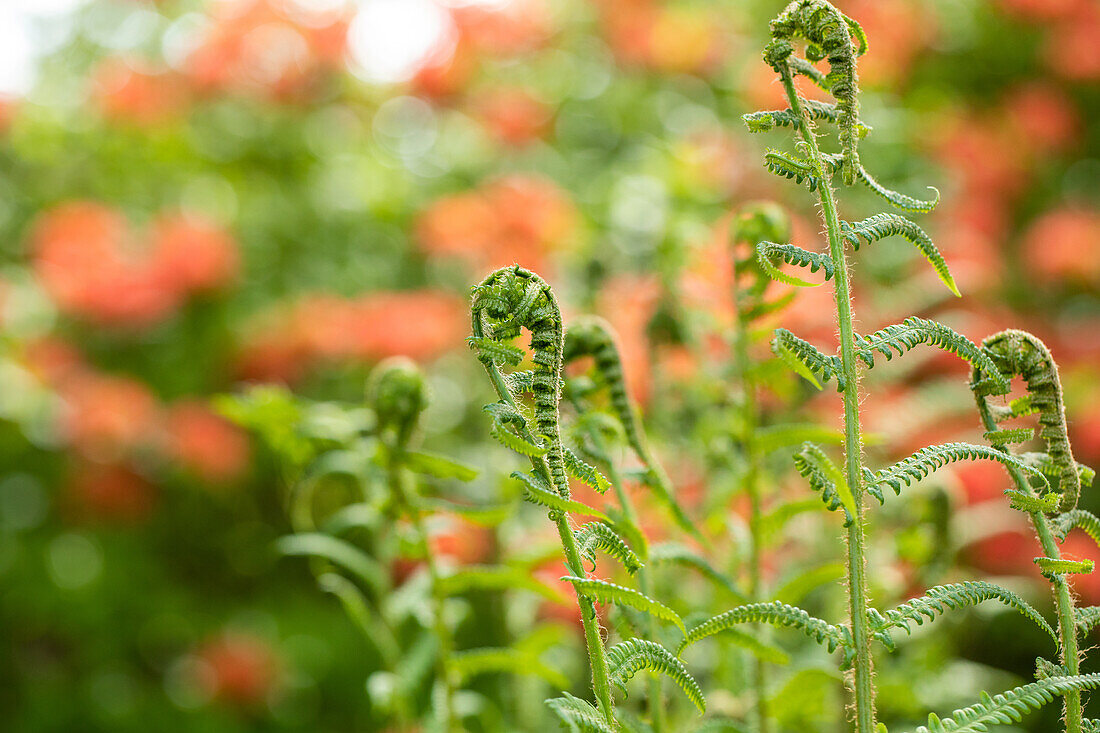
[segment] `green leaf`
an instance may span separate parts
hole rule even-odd
[[[320,533],[300,533],[281,537],[276,542],[276,547],[281,554],[292,556],[306,556],[326,559],[346,569],[362,580],[365,585],[378,595],[384,593],[389,585],[388,573],[377,561],[347,541]]]
[[[1002,464],[1007,468],[1015,468],[1040,479],[1043,484],[1049,486],[1047,479],[1040,471],[1013,455],[992,447],[965,443],[949,443],[920,449],[912,455],[885,469],[875,472],[865,468],[865,479],[868,491],[880,501],[884,501],[880,486],[886,484],[893,488],[896,494],[900,495],[902,484],[907,486],[926,477],[935,471],[951,463],[963,460],[991,460]]]
[[[541,678],[556,688],[569,687],[569,681],[561,672],[550,667],[541,661],[537,656],[510,648],[480,648],[452,653],[447,660],[448,669],[463,683],[476,676],[488,673],[504,673],[521,676],[533,676]]]
[[[477,477],[478,471],[472,467],[441,455],[422,451],[413,451],[404,453],[405,466],[413,472],[428,475],[440,479],[455,479],[466,482],[470,481]]]
[[[576,456],[571,450],[565,448],[563,456],[566,469],[569,474],[602,494],[606,493],[611,487],[610,483],[602,473]]]
[[[911,632],[911,624],[922,625],[926,619],[933,620],[948,609],[959,609],[969,606],[974,606],[989,600],[996,600],[1017,611],[1037,625],[1058,644],[1058,636],[1038,611],[1012,591],[991,583],[980,581],[967,581],[959,583],[937,586],[928,590],[924,596],[910,600],[887,612],[872,627],[872,633],[898,628]]]
[[[775,330],[771,346],[774,354],[790,368],[818,388],[822,389],[822,383],[836,377],[838,384],[838,391],[843,391],[845,386],[839,357],[825,355],[812,345],[796,336],[788,330],[779,328]]]
[[[703,639],[743,623],[766,623],[774,626],[795,628],[826,647],[830,653],[838,648],[850,646],[846,630],[810,615],[806,611],[780,602],[779,601],[743,605],[711,618],[693,627],[688,631],[679,651]]]
[[[563,696],[547,700],[546,704],[558,719],[562,729],[574,733],[618,733],[605,720],[601,712],[591,704],[564,691]]]
[[[809,282],[785,273],[774,265],[772,261],[781,261],[789,265],[808,267],[811,272],[823,271],[824,281],[831,279],[835,270],[829,255],[808,251],[791,244],[780,244],[764,241],[757,244],[755,248],[757,262],[761,268],[771,279],[797,287],[818,287],[824,283]]]
[[[676,612],[653,599],[637,591],[602,580],[564,576],[560,579],[571,582],[577,590],[578,594],[586,596],[600,603],[623,605],[648,614],[659,620],[672,623],[683,632],[687,632],[683,622]]]
[[[844,526],[848,526],[854,521],[855,511],[855,500],[843,473],[828,457],[820,447],[807,441],[793,458],[796,469],[808,482],[811,488],[820,494],[823,501],[828,509],[834,511],[841,508],[845,516]]]
[[[697,683],[680,660],[658,643],[636,638],[623,641],[607,650],[610,681],[626,693],[626,684],[638,671],[645,669],[668,676],[676,683],[701,713],[705,713],[706,705],[703,694]]]
[[[572,499],[566,499],[550,489],[547,484],[529,473],[516,471],[510,475],[524,484],[525,497],[528,501],[555,511],[574,513],[591,516],[606,522],[612,521],[606,514],[599,510]]]
[[[643,566],[639,558],[620,536],[608,524],[601,522],[591,522],[584,525],[580,530],[575,532],[577,539],[578,550],[582,556],[590,560],[594,569],[595,565],[595,551],[600,550],[619,561],[629,573],[633,574]]]
[[[1029,684],[992,697],[983,692],[979,703],[956,711],[949,717],[942,720],[934,714],[929,715],[928,725],[917,728],[915,733],[985,733],[989,726],[1021,721],[1025,715],[1069,692],[1094,689],[1100,685],[1100,673],[1075,676],[1052,677]]]
[[[939,191],[934,187],[928,187],[934,194],[934,198],[926,200],[919,199],[894,191],[883,186],[867,172],[863,166],[859,166],[857,170],[857,178],[875,193],[896,208],[906,211],[920,213],[928,213],[938,204],[940,197]]]
[[[961,297],[944,257],[924,230],[915,223],[904,217],[891,213],[881,213],[856,223],[841,221],[842,238],[856,249],[864,242],[868,244],[893,236],[900,236],[913,244],[933,267],[941,280],[956,297]]]
[[[822,585],[834,582],[844,576],[845,570],[844,565],[840,563],[828,563],[798,573],[792,578],[784,583],[774,594],[775,599],[781,602],[794,605],[799,602],[813,590]]]
[[[474,590],[527,590],[555,603],[565,603],[569,600],[557,589],[541,582],[521,569],[509,566],[494,566],[468,565],[451,574],[438,579],[438,592],[447,596],[459,594]]]

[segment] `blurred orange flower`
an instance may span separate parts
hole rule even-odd
[[[147,520],[154,510],[157,496],[154,487],[145,479],[123,464],[113,463],[107,465],[79,462],[65,489],[66,500],[80,517],[124,524],[138,524]]]
[[[149,444],[160,415],[157,399],[145,384],[133,379],[84,371],[59,384],[58,393],[65,406],[62,416],[60,430],[63,439],[83,455],[98,461],[111,461],[122,457],[139,447]]]
[[[1070,281],[1095,287],[1100,281],[1100,211],[1073,207],[1064,207],[1047,212],[1038,218],[1029,228],[1024,236],[1022,254],[1029,274],[1051,282]]]
[[[230,0],[216,5],[200,43],[186,60],[184,72],[198,90],[245,93],[278,100],[297,97],[306,92],[326,73],[339,70],[343,66],[350,9],[346,7],[329,10],[308,10],[302,5],[264,0]]]
[[[165,454],[180,465],[208,482],[223,483],[239,478],[247,470],[249,455],[249,443],[247,435],[242,429],[213,412],[207,405],[198,401],[183,401],[169,407],[164,418]]]
[[[541,138],[546,134],[552,113],[548,107],[522,88],[496,88],[476,96],[472,102],[473,112],[486,128],[491,137],[513,147],[522,147]]]
[[[545,256],[553,251],[571,245],[578,231],[578,215],[572,203],[560,188],[546,179],[525,175],[512,175],[483,185],[472,190],[438,199],[421,213],[416,225],[418,243],[429,254],[456,256],[467,261],[477,270],[517,263],[537,271],[545,270]]]
[[[231,633],[210,641],[197,650],[196,657],[200,664],[199,668],[210,677],[195,681],[209,690],[214,698],[233,705],[246,706],[262,702],[276,681],[278,674],[278,660],[274,651],[266,641],[255,636],[238,633]]]
[[[168,72],[154,73],[136,68],[136,62],[120,58],[109,58],[100,62],[92,72],[92,95],[105,116],[116,122],[130,122],[140,125],[151,125],[160,124],[176,118],[185,110],[188,102],[187,91],[181,80],[176,76]]]

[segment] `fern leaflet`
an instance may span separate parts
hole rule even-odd
[[[956,711],[949,717],[942,720],[934,714],[929,715],[928,725],[919,727],[914,733],[985,733],[989,726],[1013,722],[1020,722],[1026,714],[1035,710],[1050,702],[1056,697],[1071,692],[1097,688],[1100,684],[1100,674],[1086,674],[1088,675],[1052,677],[1019,687],[992,697],[983,692],[979,703]]]
[[[841,221],[842,237],[857,250],[863,242],[869,244],[893,236],[900,236],[912,243],[933,267],[942,281],[956,296],[961,297],[960,293],[943,256],[925,231],[914,222],[897,214],[889,213],[880,213],[862,221],[854,223]]]
[[[657,619],[671,623],[686,634],[686,629],[680,616],[673,610],[653,599],[637,591],[602,580],[569,576],[563,576],[561,579],[572,583],[579,594],[605,604],[610,603],[622,605],[647,613]]]
[[[830,652],[850,644],[849,636],[846,629],[812,616],[802,609],[776,601],[774,602],[756,603],[740,606],[706,620],[688,630],[678,652],[682,653],[683,649],[707,637],[712,636],[739,624],[750,623],[766,623],[780,627],[788,627],[798,629],[818,643],[824,645]]]
[[[611,682],[626,692],[625,684],[640,670],[647,669],[670,677],[680,688],[701,713],[705,713],[706,705],[703,694],[697,683],[679,659],[658,643],[633,637],[612,647],[607,651]]]
[[[788,330],[780,328],[775,330],[771,346],[773,353],[790,368],[818,388],[823,389],[822,384],[835,377],[838,383],[838,391],[844,391],[845,382],[842,376],[840,359],[836,356],[827,356],[805,340],[799,338]]]
[[[633,574],[643,566],[637,555],[626,543],[608,524],[601,522],[589,522],[576,532],[578,551],[595,566],[595,550],[600,550],[617,559],[629,573]]]
[[[822,269],[825,281],[833,277],[834,270],[831,258],[823,254],[806,250],[791,244],[780,244],[764,241],[757,244],[755,249],[757,262],[767,275],[774,280],[798,287],[816,287],[822,284],[809,282],[785,273],[773,264],[773,260],[780,260],[790,265],[808,267],[812,273]]]

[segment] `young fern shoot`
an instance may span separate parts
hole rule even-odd
[[[607,649],[595,609],[595,602],[625,605],[684,631],[684,623],[676,612],[642,592],[587,576],[583,563],[584,554],[599,545],[627,565],[642,564],[621,535],[635,535],[636,548],[644,550],[629,522],[616,520],[571,498],[569,475],[604,493],[612,486],[608,479],[563,444],[559,410],[563,386],[562,371],[565,340],[561,311],[549,286],[536,274],[516,265],[493,272],[473,290],[471,345],[488,374],[500,401],[486,406],[494,422],[491,434],[507,447],[529,458],[533,470],[513,474],[524,486],[526,499],[546,509],[559,534],[569,580],[576,590],[586,642],[596,707],[569,694],[547,702],[563,723],[575,729],[613,733],[619,729],[612,698],[611,685],[621,686],[643,667],[667,674],[676,680],[701,711],[705,708],[702,694],[680,661],[660,645],[646,640],[631,639]],[[512,344],[525,327],[529,331],[534,370],[502,373],[501,366],[519,367],[525,352]],[[590,524],[579,531],[572,526],[572,512],[602,520],[602,530]],[[533,414],[529,416],[520,404],[525,393],[532,394]],[[641,453],[651,477],[655,466],[643,445]]]
[[[788,331],[778,328],[772,346],[777,356],[818,388],[832,379],[842,396],[845,440],[843,468],[836,465],[821,447],[807,442],[795,458],[796,467],[831,510],[842,511],[847,532],[847,584],[850,620],[846,626],[833,626],[793,608],[774,603],[738,608],[698,629],[698,633],[751,619],[798,627],[831,649],[844,649],[844,666],[851,669],[850,683],[856,733],[873,733],[877,728],[871,643],[875,638],[891,649],[890,629],[955,608],[995,599],[1039,623],[1046,624],[1027,604],[1007,590],[987,583],[943,585],[885,615],[871,607],[866,576],[864,494],[884,501],[882,485],[900,493],[901,488],[956,460],[992,459],[1023,475],[1028,467],[997,449],[958,443],[927,447],[892,467],[875,472],[863,465],[859,411],[861,370],[874,368],[877,355],[890,359],[925,343],[958,355],[976,370],[980,387],[987,394],[1007,394],[1009,386],[987,352],[944,325],[914,317],[866,336],[855,333],[846,245],[854,248],[896,235],[912,243],[931,264],[947,288],[957,295],[959,291],[939,251],[919,225],[897,214],[883,213],[855,223],[841,220],[833,185],[837,176],[844,185],[861,182],[895,208],[911,212],[930,212],[939,199],[920,200],[885,188],[864,169],[857,146],[870,129],[859,121],[857,58],[867,51],[867,40],[859,24],[825,0],[793,0],[773,21],[764,59],[780,78],[790,108],[744,116],[751,131],[758,132],[791,126],[798,133],[797,154],[768,150],[764,166],[773,173],[805,184],[816,194],[827,237],[827,253],[808,251],[794,245],[762,241],[756,245],[761,266],[775,278],[800,287],[814,284],[782,272],[783,264],[807,268],[833,282],[840,353],[830,356]],[[835,98],[833,105],[805,100],[796,92],[795,77],[804,76]],[[820,146],[818,124],[836,124],[841,153],[825,153]],[[805,41],[805,58],[795,54],[794,40]],[[829,73],[819,72],[814,62],[827,60]],[[1038,470],[1032,471],[1038,482],[1049,484]],[[1068,681],[1055,694],[1074,686]],[[690,629],[689,640],[698,634]]]

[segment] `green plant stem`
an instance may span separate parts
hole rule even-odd
[[[749,356],[750,326],[743,315],[746,307],[736,289],[733,294],[737,314],[737,329],[734,345],[738,378],[741,382],[743,391],[742,418],[744,425],[741,441],[745,447],[748,464],[743,485],[749,500],[749,527],[748,594],[751,602],[763,601],[762,562],[762,538],[760,534],[762,514],[762,500],[759,483],[760,457],[752,441],[753,434],[759,425],[759,408],[756,397],[755,386],[748,375],[751,364]],[[758,733],[769,733],[770,727],[766,700],[767,670],[765,661],[750,656],[751,671],[755,701],[755,728]],[[753,632],[766,643],[770,636],[770,627],[757,625]]]
[[[593,600],[577,594],[592,676],[592,687],[600,710],[606,722],[614,728],[616,724],[611,696],[608,663]],[[584,577],[585,573],[568,515],[559,513],[553,517],[564,551],[567,568],[576,577]],[[508,389],[500,372],[493,364],[483,362],[490,379],[500,399],[515,409],[519,408]],[[546,458],[532,456],[530,460],[535,469],[548,477],[552,475]],[[474,335],[479,337],[484,334],[476,317],[473,324]]]
[[[846,477],[853,497],[853,520],[848,529],[847,579],[851,628],[854,647],[853,676],[857,733],[874,733],[876,725],[874,700],[873,663],[870,647],[864,528],[864,507],[862,486],[862,449],[858,405],[858,381],[859,373],[854,350],[854,332],[849,277],[837,210],[827,171],[813,131],[813,125],[795,89],[789,66],[784,66],[781,76],[790,105],[800,122],[799,130],[819,180],[818,192],[822,216],[827,232],[830,255],[835,269],[834,289],[841,355],[841,366],[846,385],[843,393]]]
[[[619,472],[601,436],[597,434],[593,438],[595,448],[606,467],[609,480],[613,487],[624,517],[637,527],[637,513],[621,479]],[[650,715],[650,727],[654,733],[662,733],[665,729],[664,709],[662,705],[662,683],[660,677],[650,673],[648,685],[648,708]],[[639,591],[649,597],[651,590],[650,577],[646,566],[637,570]],[[644,623],[646,635],[652,640],[655,635],[656,626],[652,617],[646,615]],[[643,548],[635,548],[642,551],[641,561],[648,564],[648,557]]]
[[[1080,671],[1080,657],[1075,620],[1075,606],[1070,588],[1065,575],[1057,574],[1049,577],[1053,588],[1059,623],[1060,650],[1061,662],[1068,675],[1077,675]],[[1053,535],[1049,520],[1041,512],[1028,512],[1046,558],[1061,559],[1060,548]],[[1081,733],[1083,722],[1083,709],[1080,691],[1073,690],[1063,695],[1064,716],[1066,725],[1066,733]],[[1032,497],[1036,494],[1021,471],[1014,467],[1007,467],[1018,490]],[[989,412],[983,400],[979,400],[979,409],[985,431],[993,431],[998,429],[997,423]],[[1008,452],[1006,448],[1000,447],[1003,451]]]
[[[440,593],[440,575],[437,561],[431,547],[430,538],[424,523],[422,513],[415,501],[412,488],[408,485],[409,477],[401,466],[401,459],[406,449],[403,443],[391,449],[387,466],[388,478],[391,490],[410,519],[424,554],[431,590],[433,632],[439,645],[436,663],[436,672],[443,689],[442,709],[437,711],[441,730],[450,733],[456,730],[453,715],[454,685],[447,664],[454,651],[453,638],[445,617],[445,599]]]

